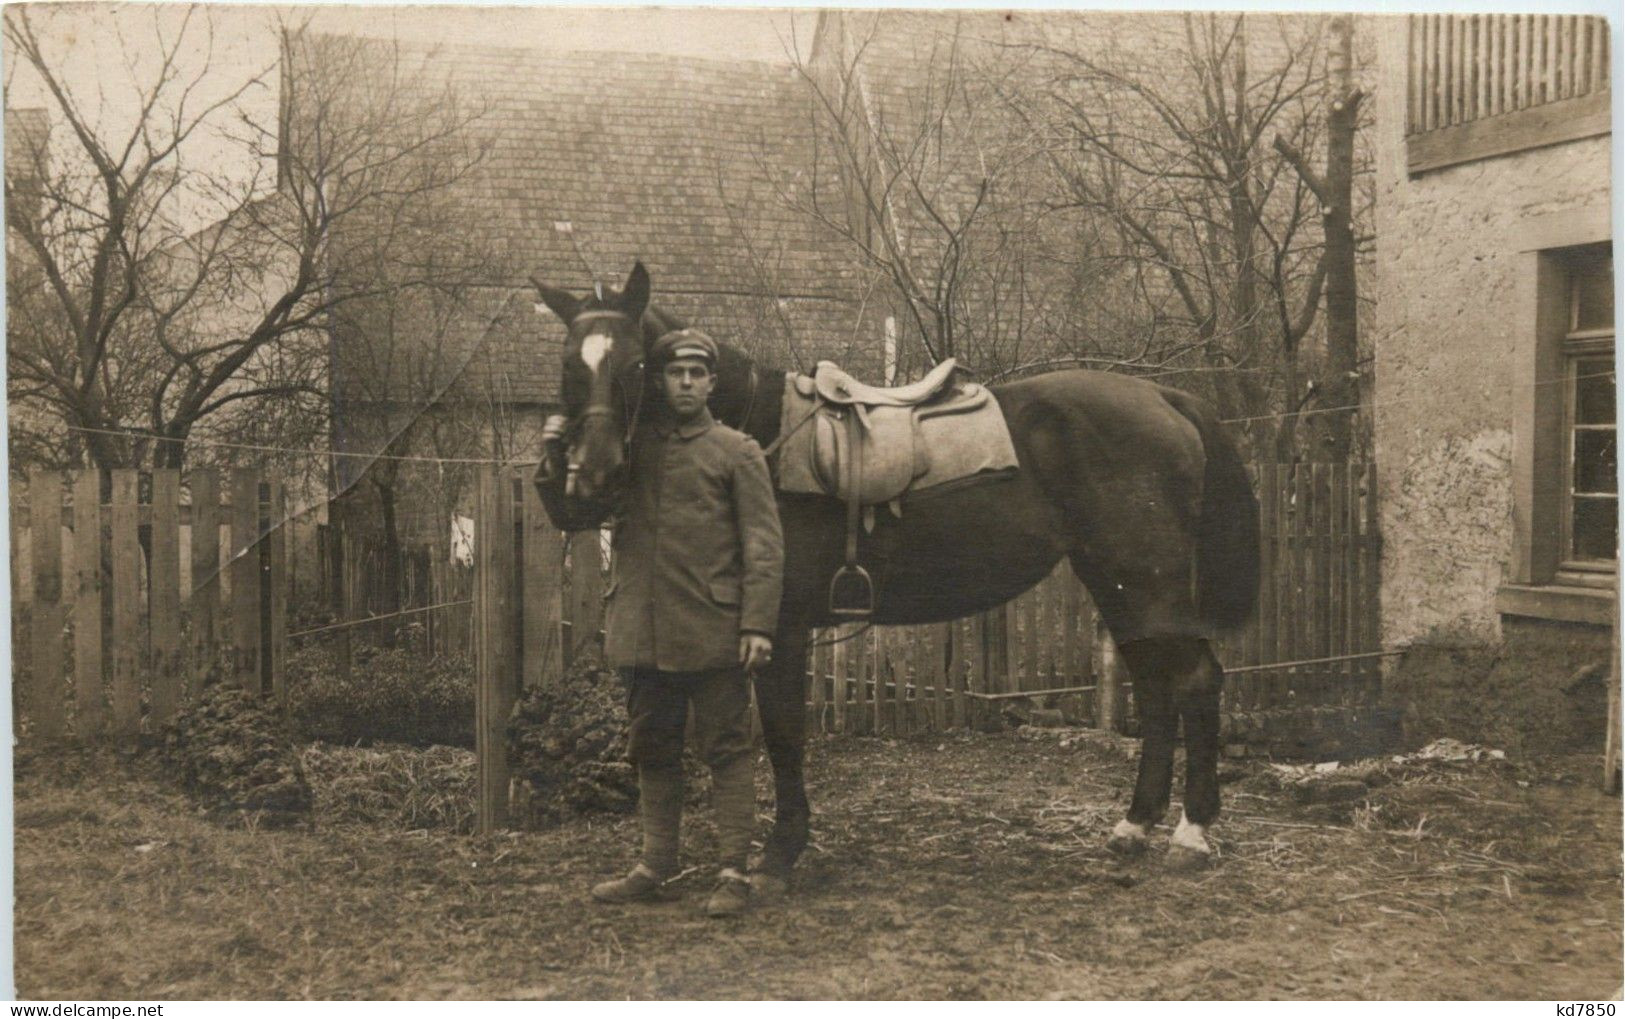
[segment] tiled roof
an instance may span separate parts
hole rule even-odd
[[[5,137],[4,156],[7,175],[11,175],[30,167],[37,158],[43,158],[51,127],[45,108],[23,108],[6,108],[5,113]]]
[[[774,360],[810,363],[879,342],[882,312],[844,241],[784,206],[778,191],[804,195],[811,186],[812,108],[803,84],[787,68],[763,63],[711,61],[653,55],[584,53],[450,45],[423,52],[402,46],[400,60],[428,90],[449,81],[458,93],[484,110],[471,130],[489,147],[477,180],[462,193],[475,213],[467,226],[503,253],[511,278],[493,280],[486,306],[503,309],[488,329],[469,329],[468,372],[489,374],[475,384],[509,389],[518,402],[546,401],[555,393],[562,329],[549,313],[534,313],[527,275],[580,292],[592,281],[570,238],[554,226],[566,221],[591,266],[616,286],[637,257],[651,270],[655,302],[719,336]],[[826,200],[834,201],[833,181],[824,181]],[[308,40],[317,54],[326,36]],[[391,60],[389,49],[378,47],[379,60]]]

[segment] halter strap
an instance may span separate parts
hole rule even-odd
[[[602,319],[616,319],[630,324],[632,320],[630,316],[621,311],[610,309],[596,309],[582,312],[572,318],[570,325],[572,329],[581,322]]]

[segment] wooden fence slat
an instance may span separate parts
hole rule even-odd
[[[269,588],[269,632],[265,637],[269,661],[270,689],[278,704],[286,704],[288,561],[288,531],[290,526],[286,510],[286,484],[280,481],[271,481],[269,488],[268,522],[269,532],[269,558],[270,566],[266,580]]]
[[[141,611],[140,570],[142,555],[139,543],[137,514],[138,476],[133,468],[112,471],[111,550],[112,572],[112,719],[114,735],[132,738],[140,732],[139,622]]]
[[[1061,586],[1061,665],[1058,685],[1065,687],[1086,685],[1079,667],[1079,614],[1081,610],[1082,594],[1081,584],[1070,573],[1070,567],[1063,566],[1067,571]]]
[[[1541,89],[1538,102],[1545,103],[1553,101],[1558,97],[1556,67],[1557,34],[1558,30],[1557,17],[1549,15],[1540,15],[1539,19],[1540,27],[1540,71],[1539,78]]]
[[[1382,638],[1380,628],[1380,575],[1382,548],[1379,527],[1377,476],[1375,464],[1367,464],[1365,472],[1365,535],[1362,568],[1363,591],[1359,603],[1363,615],[1362,628],[1366,650],[1380,650]],[[1369,688],[1367,696],[1373,703],[1380,694],[1381,667],[1379,660],[1371,659],[1366,664]]]
[[[259,559],[257,545],[259,472],[251,468],[235,468],[231,470],[230,556],[228,572],[230,588],[232,650],[231,681],[253,693],[260,693]]]
[[[858,634],[849,644],[848,667],[851,684],[848,724],[848,731],[856,735],[867,735],[872,717],[867,685],[867,670],[868,646],[873,631],[872,627],[859,626]]]
[[[1039,671],[1039,628],[1041,624],[1041,606],[1043,581],[1022,596],[1020,607],[1020,626],[1022,630],[1022,685],[1020,689],[1037,690],[1043,687]]]
[[[150,715],[154,725],[161,725],[173,718],[180,697],[181,665],[179,650],[180,583],[179,538],[180,474],[176,469],[156,469],[152,472],[150,554],[148,583],[150,615],[149,634]]]
[[[97,469],[79,471],[73,483],[74,519],[73,564],[76,734],[81,741],[95,741],[102,735],[106,722],[103,640],[104,622],[102,559],[103,532],[101,508],[101,473]]]
[[[1591,92],[1602,92],[1608,90],[1611,71],[1608,48],[1610,31],[1606,20],[1598,19],[1593,22],[1591,60]]]
[[[1422,120],[1420,112],[1420,90],[1422,85],[1420,51],[1420,35],[1423,27],[1419,18],[1412,16],[1407,19],[1407,48],[1406,55],[1408,68],[1407,83],[1406,134],[1414,134],[1422,130]]]
[[[515,576],[513,529],[513,502],[505,473],[486,465],[477,471],[477,508],[475,545],[478,611],[476,714],[476,748],[479,771],[477,826],[485,834],[506,826],[508,816],[509,774],[506,759],[505,728],[517,691],[513,640]],[[598,564],[595,554],[588,573],[596,576]]]
[[[948,624],[935,624],[926,628],[926,641],[928,649],[929,680],[933,691],[932,708],[935,729],[940,732],[947,730],[949,719],[948,693],[946,687],[948,676],[945,658],[948,646]]]
[[[1109,732],[1122,732],[1123,719],[1120,712],[1121,696],[1118,688],[1121,674],[1114,641],[1097,622],[1097,645],[1100,651],[1101,660],[1098,674],[1097,703],[1097,727]]]
[[[31,667],[29,706],[36,737],[46,741],[57,741],[64,735],[66,686],[63,650],[63,629],[64,625],[61,526],[62,476],[54,471],[36,469],[29,473],[29,500],[33,572],[33,596],[31,610]]]
[[[1333,463],[1331,467],[1331,501],[1329,517],[1328,645],[1333,656],[1350,653],[1344,610],[1348,600],[1347,565],[1351,548],[1346,530],[1348,483],[1348,467],[1346,463]],[[1340,704],[1350,703],[1349,663],[1337,663],[1329,670],[1334,687],[1333,702]]]
[[[1364,587],[1364,550],[1362,490],[1364,471],[1351,464],[1348,474],[1348,492],[1345,504],[1347,519],[1345,527],[1348,541],[1346,586],[1347,598],[1343,606],[1348,648],[1351,653],[1361,653],[1372,649],[1367,647],[1362,625],[1363,617],[1359,603]],[[1348,683],[1356,703],[1365,703],[1366,693],[1366,662],[1352,662]]]
[[[1429,70],[1429,84],[1426,97],[1428,108],[1427,128],[1432,131],[1444,125],[1444,63],[1443,35],[1444,15],[1426,15],[1427,35],[1426,60]]]
[[[523,558],[520,572],[523,608],[522,682],[525,687],[555,686],[563,671],[560,619],[563,557],[561,532],[554,529],[546,514],[534,485],[524,484],[521,503]]]
[[[847,703],[848,693],[846,669],[849,652],[848,642],[843,639],[849,636],[850,627],[843,626],[834,631],[835,638],[841,642],[832,645],[831,652],[833,730],[842,733],[847,733]]]
[[[827,702],[826,693],[826,656],[829,650],[827,643],[831,630],[818,630],[813,633],[814,646],[810,655],[811,673],[811,699],[812,703],[811,732],[822,733],[826,731],[824,711]]]
[[[868,687],[868,701],[865,707],[869,717],[865,725],[866,733],[879,736],[884,730],[884,671],[881,656],[883,627],[874,627],[864,636],[863,663],[863,675]]]
[[[570,535],[570,618],[571,628],[566,663],[573,663],[580,652],[596,646],[603,619],[603,591],[601,539],[599,530],[576,531]]]
[[[1494,15],[1493,20],[1494,27],[1492,33],[1494,52],[1493,58],[1492,115],[1508,112],[1510,108],[1508,90],[1509,78],[1507,59],[1511,37],[1511,19],[1504,15]]]

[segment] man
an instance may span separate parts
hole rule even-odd
[[[684,789],[682,755],[688,708],[692,703],[700,751],[712,774],[721,870],[706,910],[712,916],[735,916],[748,906],[749,885],[745,872],[754,820],[754,789],[747,675],[770,662],[782,588],[783,540],[769,470],[754,439],[714,421],[707,407],[718,354],[714,340],[696,329],[666,333],[650,348],[647,370],[657,372],[665,406],[632,436],[630,489],[615,526],[611,581],[606,596],[606,661],[628,681],[629,757],[638,769],[643,846],[641,860],[627,876],[594,886],[592,896],[606,902],[650,901],[678,871],[680,821]],[[555,524],[594,526],[562,493],[556,424],[544,436],[552,460],[551,482],[538,481],[538,489]]]

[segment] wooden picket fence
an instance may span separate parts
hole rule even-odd
[[[473,649],[472,566],[452,561],[447,545],[418,541],[402,545],[392,553],[383,548],[374,532],[355,532],[341,524],[323,524],[316,529],[315,551],[320,581],[312,597],[336,620],[357,624],[343,629],[318,628],[317,634],[329,634],[343,645],[345,633],[379,644],[405,623],[422,626],[421,646],[431,654],[441,656],[468,655]],[[393,571],[386,569],[386,557],[393,554],[397,560]],[[398,583],[395,592],[387,589],[392,574]]]
[[[286,654],[287,552],[284,485],[254,469],[233,469],[224,478],[215,470],[177,471],[32,471],[25,486],[12,479],[11,502],[14,680],[20,731],[29,739],[95,741],[155,733],[212,673],[252,690],[282,695]]]
[[[1122,731],[1134,713],[1129,681],[1087,593],[1064,562],[1033,589],[994,611],[949,623],[909,627],[845,627],[813,633],[807,698],[809,726],[824,732],[900,735],[978,725],[1011,702],[1057,707],[1091,725]],[[1380,551],[1375,502],[1375,471],[1370,466],[1265,464],[1253,470],[1261,508],[1262,557],[1259,611],[1248,627],[1218,644],[1227,673],[1222,703],[1227,711],[1261,711],[1291,707],[1370,703],[1377,696],[1377,586]],[[498,825],[506,810],[505,725],[520,688],[550,682],[582,651],[600,640],[607,555],[597,532],[562,536],[552,528],[524,471],[486,469],[479,474],[475,529],[474,614],[482,825]]]

